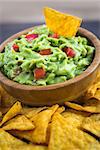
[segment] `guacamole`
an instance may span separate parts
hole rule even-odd
[[[6,45],[3,52],[1,53],[0,54],[0,68],[1,70],[8,78],[21,84],[34,85],[49,85],[66,81],[79,75],[85,70],[86,70],[92,61],[95,48],[94,47],[90,45],[89,41],[84,37],[79,36],[68,38],[66,38],[50,31],[45,25],[40,26],[34,27],[34,29],[28,33],[24,35],[22,35]]]

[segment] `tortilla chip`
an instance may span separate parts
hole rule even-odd
[[[33,132],[33,130],[25,131],[14,130],[10,130],[9,133],[21,139],[24,139],[33,143],[34,143],[32,136]]]
[[[33,121],[36,127],[34,130],[28,131],[19,131],[13,130],[15,131],[10,131],[12,134],[20,138],[23,138],[33,143],[40,143],[38,144],[42,143],[46,143],[47,145],[47,135],[48,125],[50,121],[51,117],[56,110],[58,109],[58,105],[53,105],[55,106],[50,107],[46,110],[43,111],[39,113],[34,117],[33,116]]]
[[[34,124],[28,119],[23,115],[20,115],[7,122],[5,126],[2,128],[5,130],[31,130],[35,128]]]
[[[58,105],[53,105],[52,107],[48,108],[48,109],[41,112],[36,115],[36,117],[34,117],[32,121],[34,122],[35,126],[35,128],[33,132],[32,136],[34,143],[38,143],[38,144],[42,143],[46,143],[46,134],[49,122],[51,121],[51,118],[52,116],[58,108],[60,106]]]
[[[51,123],[49,123],[48,126],[46,136],[46,143],[48,144],[49,143],[50,135]]]
[[[56,112],[61,113],[65,111],[65,107],[63,106],[61,107],[59,107]]]
[[[62,150],[73,149],[73,150],[77,149],[81,150],[85,149],[89,150],[90,148],[91,150],[98,149],[100,148],[100,145],[98,141],[97,142],[95,138],[94,138],[88,134],[76,128],[73,128],[73,126],[70,126],[68,121],[68,123],[67,123],[64,117],[58,113],[55,113],[52,118],[50,134],[50,139],[48,147],[48,150]]]
[[[100,89],[100,82],[97,83],[92,85],[88,90],[86,94],[87,97],[90,98],[94,97],[97,90],[98,89]]]
[[[90,99],[84,102],[86,103],[82,106],[78,104],[70,102],[65,102],[65,106],[66,104],[67,106],[76,110],[84,111],[92,113],[100,113],[100,101],[99,101],[95,99]]]
[[[1,129],[0,130],[0,150],[25,150],[23,149],[28,150],[47,150],[47,147],[45,146],[41,146],[28,144],[14,137],[5,131]]]
[[[97,98],[95,99],[100,100],[100,89],[97,89],[96,94],[95,92],[94,98]]]
[[[97,100],[92,98],[93,99],[90,99],[86,101],[85,100],[85,104],[83,106],[86,111],[93,113],[100,113],[100,101]]]
[[[39,145],[32,145],[34,144],[30,145],[28,150],[47,150],[47,146]],[[25,148],[25,150],[26,150],[26,149]]]
[[[1,98],[1,103],[2,107],[11,107],[17,100],[6,92],[2,87],[3,86],[0,86]]]
[[[48,107],[48,109],[46,109],[46,110],[52,110],[52,115],[58,108],[59,106],[58,104],[53,105],[52,107]],[[33,115],[33,117],[30,118],[31,121],[35,121],[38,115],[38,114],[43,113],[41,111],[35,115]],[[43,109],[47,108],[44,106]],[[42,110],[41,107],[40,108]],[[44,110],[45,111],[45,110]]]
[[[72,128],[76,127],[80,127],[81,124],[84,118],[90,114],[88,114],[83,112],[75,111],[77,110],[73,110],[69,109],[71,110],[66,110],[66,111],[62,113],[62,116],[66,119],[66,123],[67,122],[71,125],[74,127]]]
[[[48,28],[55,33],[56,33],[63,36],[68,37],[75,36],[82,21],[82,19],[75,16],[73,16],[69,14],[65,13],[67,14],[62,13],[50,8],[46,7],[45,6],[44,11],[45,21]]]
[[[45,106],[43,107],[33,108],[29,111],[23,114],[28,118],[31,119],[32,118],[37,114],[48,107]]]
[[[39,145],[33,145],[32,143],[31,147],[30,145],[28,150],[47,150],[47,146]],[[26,150],[26,149],[25,148],[25,150]]]
[[[91,116],[84,119],[82,124],[82,128],[92,133],[98,137],[100,138],[100,114],[95,114],[91,115]]]
[[[83,107],[80,105],[75,103],[69,102],[65,102],[65,105],[73,109],[83,111]]]
[[[17,101],[10,109],[4,116],[1,123],[0,122],[0,127],[2,125],[9,120],[20,113],[22,108],[21,103]]]
[[[97,76],[94,82],[87,91],[85,95],[84,94],[85,99],[96,98],[95,95],[97,91],[98,90],[99,90],[99,94],[97,98],[99,101],[100,99],[100,67],[98,73],[97,71]]]
[[[21,114],[24,115],[28,113],[34,109],[32,107],[24,106],[21,111]]]

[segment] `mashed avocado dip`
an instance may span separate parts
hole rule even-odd
[[[0,67],[2,72],[10,79],[17,82],[22,84],[35,85],[48,85],[63,82],[70,79],[75,77],[75,76],[79,75],[89,66],[93,59],[94,47],[93,47],[89,45],[89,41],[85,38],[80,36],[68,38],[63,37],[51,32],[45,25],[41,26],[35,27],[33,28],[35,29],[25,35],[21,35],[19,38],[15,39],[11,42],[6,45],[4,50],[0,55]]]

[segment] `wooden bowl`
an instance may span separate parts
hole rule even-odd
[[[37,86],[23,85],[13,81],[9,79],[1,72],[0,73],[0,82],[4,89],[10,94],[14,97],[26,104],[31,105],[39,106],[42,105],[51,105],[56,103],[61,104],[65,102],[63,101],[70,101],[76,99],[82,95],[89,87],[92,84],[96,77],[97,71],[99,67],[100,61],[100,45],[99,41],[96,37],[95,35],[85,29],[81,28],[79,28],[79,33],[83,36],[89,39],[92,43],[95,48],[96,49],[95,54],[93,61],[87,69],[80,75],[74,78],[64,82],[56,84],[44,86]],[[29,28],[14,35],[1,44],[0,48],[0,52],[2,52],[6,44],[19,36],[28,32],[34,28]]]

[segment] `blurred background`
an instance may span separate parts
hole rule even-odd
[[[25,29],[26,28],[31,27],[35,25],[42,24],[44,23],[43,11],[43,7],[46,6],[51,7],[65,13],[69,13],[80,17],[84,19],[83,20],[82,27],[83,27],[89,30],[95,34],[99,39],[100,37],[100,0],[0,0],[0,43],[4,41],[7,38],[17,32]]]

